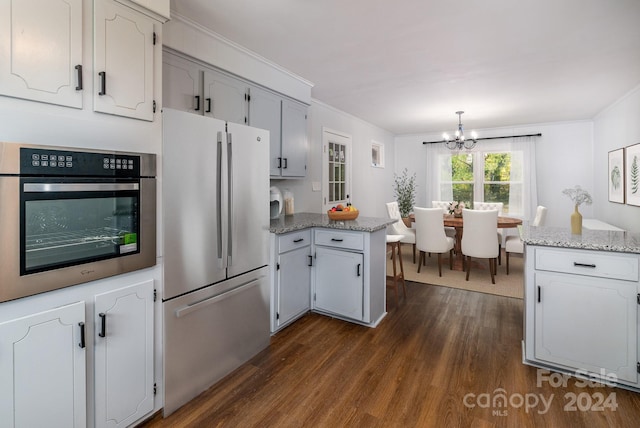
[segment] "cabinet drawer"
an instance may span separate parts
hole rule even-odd
[[[364,250],[364,237],[362,233],[356,232],[338,231],[326,229],[315,230],[314,241],[316,245],[320,245],[346,249],[359,250]]]
[[[583,275],[632,281],[638,281],[639,276],[638,271],[638,256],[636,255],[621,253],[613,253],[608,254],[586,250],[570,250],[543,248],[538,248],[535,252],[535,269],[542,270]]]
[[[277,250],[279,254],[298,248],[308,246],[311,244],[311,231],[307,229],[303,230],[280,235],[278,237],[278,248]]]

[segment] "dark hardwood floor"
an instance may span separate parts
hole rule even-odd
[[[640,427],[640,394],[606,386],[586,387],[581,380],[569,379],[566,388],[546,381],[538,382],[538,369],[522,364],[523,300],[408,282],[408,299],[395,307],[393,299],[389,299],[389,314],[377,328],[372,329],[315,314],[307,315],[273,337],[270,347],[220,382],[165,419],[159,415],[142,425],[149,428],[168,427],[536,427]],[[506,406],[499,400],[501,395],[506,398]]]

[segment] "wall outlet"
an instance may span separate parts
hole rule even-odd
[[[312,191],[317,192],[321,191],[321,182],[313,181],[312,184]]]

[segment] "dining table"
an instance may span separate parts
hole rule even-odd
[[[456,231],[454,247],[454,251],[456,255],[456,259],[454,259],[453,267],[457,270],[464,270],[464,256],[461,250],[461,243],[464,225],[464,220],[462,216],[459,217],[452,214],[443,214],[443,222],[445,227],[453,227]],[[522,219],[512,217],[498,216],[497,221],[497,229],[506,228],[514,228],[522,224]],[[415,218],[413,214],[410,214],[411,222],[415,222]]]

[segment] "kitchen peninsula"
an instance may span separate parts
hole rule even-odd
[[[525,226],[521,230],[521,236],[525,244],[525,314],[524,363],[590,379],[603,383],[640,391],[639,335],[638,304],[640,300],[639,264],[640,258],[640,234],[621,231],[583,229],[583,235],[571,235],[569,229]]]
[[[386,314],[386,226],[396,221],[388,218],[359,217],[355,220],[345,221],[332,221],[326,214],[300,213],[275,219],[270,221],[271,269],[271,331],[275,332],[311,310],[320,313],[375,328]]]

